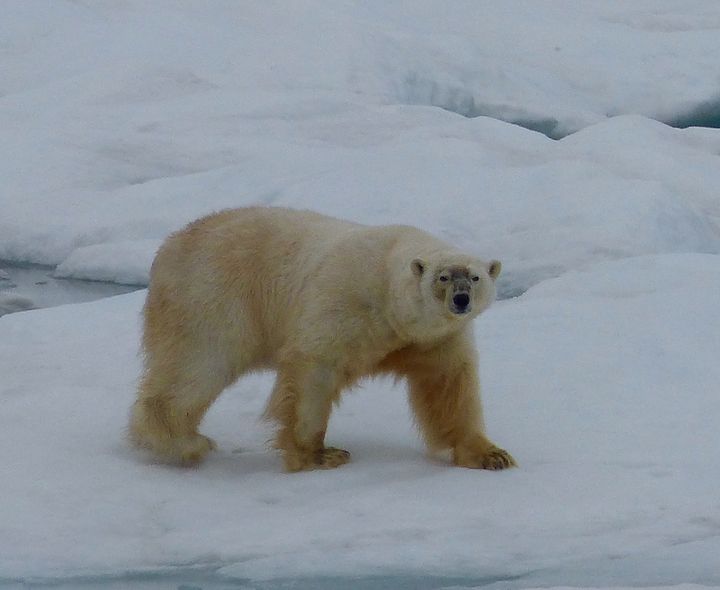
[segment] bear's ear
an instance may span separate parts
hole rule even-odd
[[[492,260],[488,266],[488,273],[490,277],[494,280],[498,277],[501,271],[502,266],[501,262],[496,260]]]
[[[412,261],[411,266],[413,274],[418,278],[422,277],[425,269],[425,263],[420,259],[416,259]]]

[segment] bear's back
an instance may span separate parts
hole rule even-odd
[[[251,322],[271,341],[281,340],[285,327],[290,326],[300,311],[308,286],[327,263],[328,254],[338,250],[345,236],[363,226],[311,212],[269,207],[250,207],[224,210],[196,220],[169,237],[160,248],[153,264],[150,277],[149,300],[162,300],[181,310],[189,323],[211,325],[215,328],[240,316]]]

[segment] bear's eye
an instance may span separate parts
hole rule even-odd
[[[479,276],[476,275],[472,277],[472,281],[474,282],[478,282],[480,280]]]
[[[442,282],[446,282],[450,279],[446,276],[443,275],[439,277],[439,280]]]

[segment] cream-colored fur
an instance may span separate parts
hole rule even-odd
[[[258,207],[222,211],[198,220],[166,239],[153,264],[144,314],[145,370],[131,417],[130,436],[137,445],[151,449],[163,461],[195,465],[215,446],[197,430],[207,409],[226,387],[248,371],[274,368],[278,376],[265,414],[279,424],[275,445],[281,450],[288,471],[335,467],[349,461],[348,451],[323,446],[332,405],[343,390],[365,376],[389,373],[408,380],[411,403],[423,436],[432,449],[451,449],[456,465],[499,470],[516,464],[509,454],[493,445],[484,433],[471,320],[490,304],[495,295],[494,282],[501,265],[464,255],[419,229],[403,226],[364,226],[305,211]]]

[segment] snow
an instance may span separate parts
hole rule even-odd
[[[147,285],[149,278],[149,270],[156,251],[160,247],[161,240],[134,240],[96,244],[75,249],[54,271],[54,276],[60,278],[68,278],[97,280],[129,285]]]
[[[212,564],[232,580],[406,570],[435,575],[527,576],[530,581],[562,583],[553,568],[585,583],[593,577],[575,573],[590,564],[600,582],[625,569],[624,583],[717,582],[718,448],[716,421],[720,403],[713,389],[720,376],[717,362],[720,268],[716,255],[678,254],[624,259],[544,282],[516,300],[501,302],[478,322],[487,418],[492,436],[514,452],[521,467],[498,474],[459,469],[426,456],[413,430],[400,388],[387,381],[372,381],[346,398],[331,422],[329,440],[353,450],[353,464],[331,472],[282,474],[279,459],[265,448],[270,432],[257,420],[272,382],[268,374],[239,381],[210,412],[203,429],[217,438],[221,450],[199,469],[188,471],[155,465],[126,448],[121,433],[139,366],[136,347],[143,291],[90,303],[5,316],[2,320],[1,358],[13,359],[4,373],[1,460],[5,474],[0,512],[4,543],[0,568],[6,577],[87,575],[194,564]]]
[[[273,381],[269,373],[242,379],[221,397],[202,426],[221,446],[197,471],[162,467],[128,449],[123,433],[140,366],[137,347],[144,290],[92,302],[10,313],[0,320],[0,586],[49,582],[87,587],[168,582],[255,587],[361,588],[522,587],[720,587],[720,437],[717,431],[720,334],[720,129],[666,126],[712,119],[720,114],[720,7],[710,0],[501,2],[275,2],[84,2],[7,0],[0,21],[0,260],[54,266],[53,277],[145,285],[154,253],[167,234],[200,215],[226,207],[260,204],[308,208],[366,223],[405,223],[420,226],[473,253],[503,260],[499,301],[476,322],[489,434],[518,458],[520,468],[499,474],[459,469],[423,452],[399,385],[376,379],[347,395],[331,421],[328,440],[353,452],[353,462],[335,471],[286,474],[266,443],[272,433],[258,419]],[[52,303],[21,292],[18,272],[0,263],[0,314]]]

